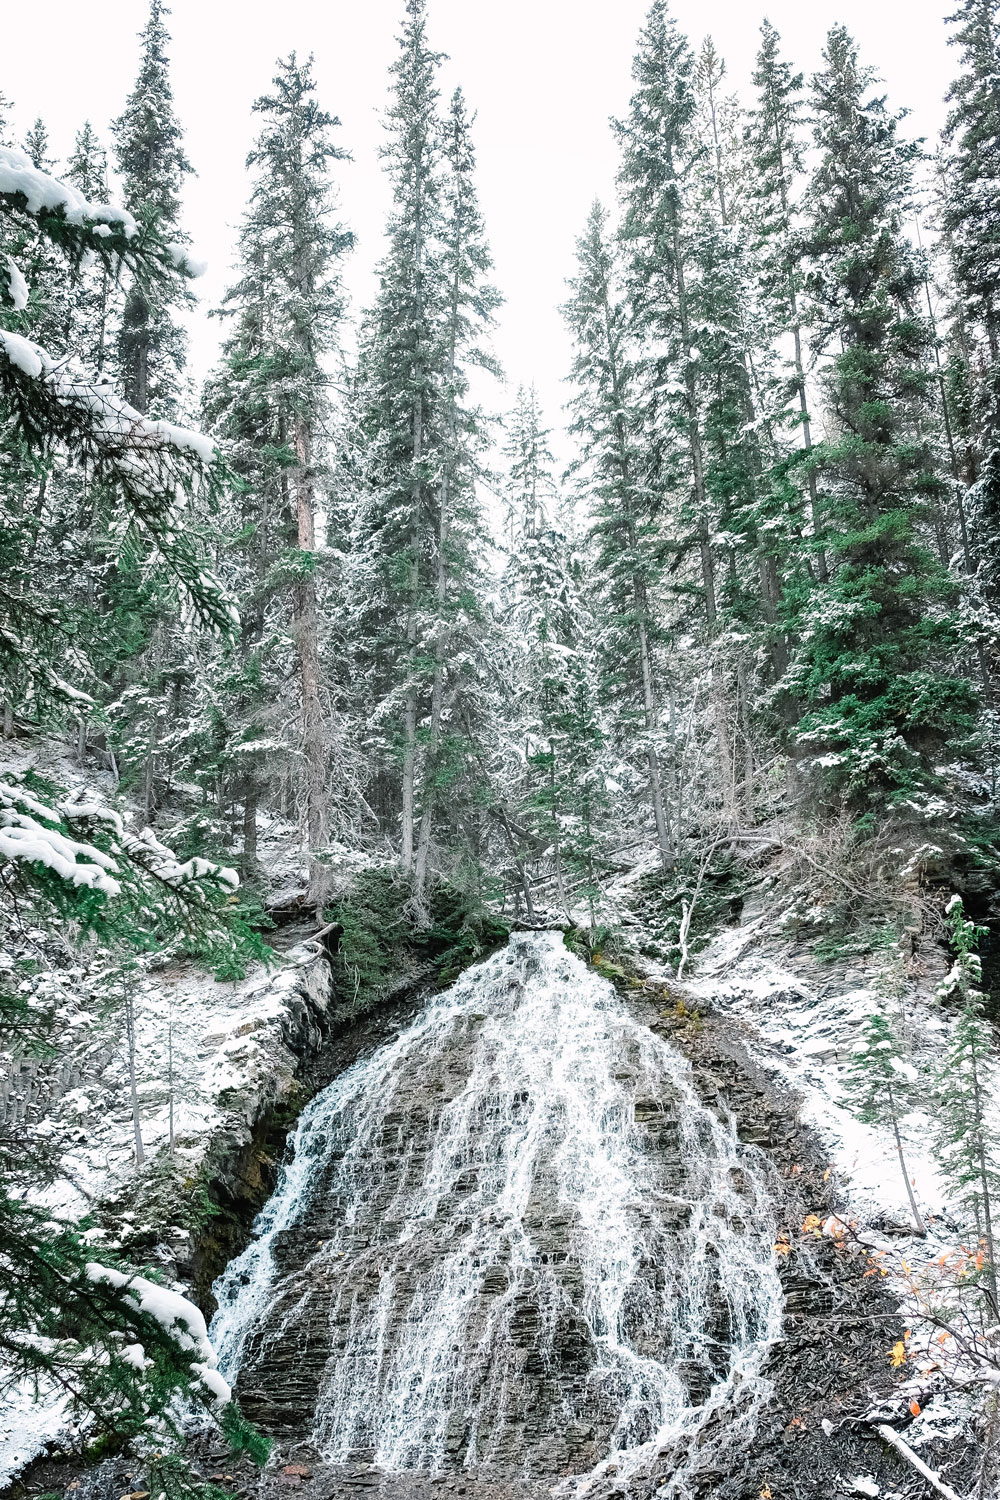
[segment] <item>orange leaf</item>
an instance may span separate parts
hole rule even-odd
[[[778,1240],[773,1247],[776,1254],[786,1256],[790,1253],[791,1247],[790,1243],[785,1240]]]
[[[918,1402],[914,1399],[912,1399],[909,1404],[909,1410],[914,1417],[921,1415],[921,1408]]]
[[[893,1368],[898,1368],[905,1364],[907,1360],[907,1353],[904,1342],[899,1339],[890,1350],[886,1351],[890,1358]]]

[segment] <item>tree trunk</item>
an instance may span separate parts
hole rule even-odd
[[[296,643],[302,707],[302,743],[304,764],[306,829],[309,866],[308,903],[320,910],[330,890],[328,869],[314,856],[329,846],[330,836],[327,785],[328,740],[320,693],[320,677],[317,604],[314,579],[310,568],[304,566],[292,590],[292,632]],[[311,433],[304,418],[296,416],[294,429],[297,469],[295,484],[299,552],[310,555],[315,552],[315,527],[313,482],[311,470]]]
[[[250,883],[255,879],[257,871],[257,844],[258,840],[257,813],[259,790],[253,769],[248,769],[244,774],[243,797],[243,846],[241,864],[241,878],[244,883]]]
[[[906,1189],[917,1233],[921,1238],[926,1236],[926,1227],[918,1208],[904,1155],[898,1123],[896,1107],[890,1086],[888,1091],[892,1123],[899,1163]]]
[[[145,1157],[140,1125],[136,1071],[136,1049],[134,995],[132,990],[129,986],[126,991],[125,1012],[130,1094],[134,1137],[135,1159],[138,1166],[144,1165]]]

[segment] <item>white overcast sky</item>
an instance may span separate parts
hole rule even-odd
[[[649,0],[430,0],[429,33],[432,45],[448,55],[441,82],[445,94],[460,82],[478,115],[476,130],[482,203],[496,263],[496,280],[506,298],[495,342],[510,388],[497,394],[497,406],[511,405],[518,382],[536,381],[550,425],[558,427],[570,352],[558,310],[574,260],[574,245],[595,195],[608,200],[613,190],[616,152],[607,120],[627,107],[632,53]],[[247,190],[243,163],[255,129],[250,102],[268,87],[277,55],[314,52],[321,102],[344,122],[340,138],[356,159],[341,169],[341,210],[360,240],[347,278],[356,309],[370,298],[388,199],[377,159],[388,64],[395,57],[401,0],[176,0],[169,19],[175,97],[190,159],[198,174],[186,190],[185,226],[210,268],[198,290],[213,305],[228,281],[234,235]],[[765,13],[782,34],[786,53],[807,76],[818,66],[823,37],[833,22],[844,22],[859,40],[863,58],[878,69],[892,104],[912,109],[911,132],[933,139],[945,115],[942,100],[957,61],[941,17],[954,7],[942,0],[675,0],[675,13],[696,46],[708,31],[727,60],[731,86],[745,93]],[[14,102],[14,124],[22,132],[39,113],[48,123],[54,155],[65,158],[77,126],[87,117],[103,133],[122,105],[135,75],[146,0],[36,0],[4,7],[0,61],[0,90]],[[213,358],[219,324],[199,317],[194,326],[191,366],[200,377]]]

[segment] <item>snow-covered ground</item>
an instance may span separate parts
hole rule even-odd
[[[867,975],[861,984],[855,964],[846,965],[813,966],[775,942],[768,934],[765,917],[722,931],[698,959],[695,974],[686,984],[694,996],[717,1009],[738,1016],[750,1029],[752,1049],[770,1072],[793,1088],[801,1099],[801,1120],[814,1127],[829,1149],[831,1164],[844,1186],[852,1213],[864,1222],[889,1221],[905,1229],[911,1216],[891,1130],[862,1123],[845,1105],[844,1081],[848,1065],[871,1013],[892,1007]],[[901,1129],[908,1167],[918,1201],[927,1216],[936,1219],[946,1215],[946,1188],[931,1151],[932,1123],[927,1112],[917,1109],[902,1118]],[[933,983],[913,987],[899,1007],[916,1064],[939,1065],[949,1028],[947,1020],[933,1000]]]
[[[170,955],[144,957],[134,997],[136,1078],[142,1148],[148,1161],[164,1151],[173,1133],[173,1164],[188,1181],[196,1178],[207,1152],[222,1135],[239,1143],[268,1106],[292,1094],[300,1053],[318,1040],[318,1025],[329,1001],[329,968],[317,943],[306,940],[236,980],[217,980],[202,964]],[[42,929],[24,912],[10,927],[0,956],[0,977],[40,1009],[54,1015],[54,1055],[38,1057],[17,1047],[0,1055],[0,1120],[30,1122],[32,1133],[48,1140],[59,1162],[58,1175],[38,1199],[60,1216],[79,1221],[108,1199],[126,1203],[134,1196],[136,1149],[124,1017],[109,999],[107,953],[94,944],[73,944],[69,934]],[[62,1404],[56,1395],[37,1401],[33,1388],[5,1393],[0,1409],[0,1485],[66,1428]],[[82,771],[59,741],[5,743],[1,770],[19,775],[31,768],[68,791],[71,798],[130,812],[116,796],[113,777],[90,764]],[[293,828],[269,818],[261,833],[261,852],[274,881],[295,896],[301,864]],[[153,1230],[178,1245],[188,1233],[181,1225],[146,1224],[126,1207],[113,1230],[98,1226],[87,1232],[98,1263],[102,1247],[116,1248]]]
[[[924,1318],[925,1269],[957,1254],[959,1215],[932,1151],[934,1124],[927,1108],[914,1108],[901,1119],[900,1128],[909,1177],[927,1227],[926,1239],[916,1236],[891,1127],[862,1123],[845,1104],[847,1067],[873,1011],[894,1010],[907,1040],[915,1077],[939,1070],[953,1023],[935,999],[935,988],[946,972],[944,957],[931,954],[903,993],[889,998],[879,976],[886,956],[819,964],[801,947],[779,938],[771,911],[718,934],[699,958],[684,986],[696,1002],[739,1019],[744,1040],[765,1071],[797,1094],[802,1122],[812,1127],[828,1152],[842,1202],[842,1214],[875,1257],[883,1256],[887,1287],[898,1300],[901,1318],[907,1325],[904,1377],[880,1418],[896,1423],[909,1412],[906,1441],[914,1451],[967,1433],[990,1370],[964,1359],[953,1340],[941,1346],[939,1330]],[[844,1477],[848,1492],[893,1499],[867,1476]],[[1000,1132],[1000,1100],[993,1100],[991,1130]],[[889,1361],[898,1332],[887,1333],[885,1355]],[[951,1379],[944,1379],[938,1361],[948,1361]],[[956,1381],[968,1382],[969,1391],[957,1390]]]

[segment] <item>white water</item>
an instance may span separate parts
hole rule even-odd
[[[549,1401],[546,1430],[579,1421],[597,1427],[599,1453],[629,1471],[667,1447],[676,1449],[673,1480],[662,1495],[685,1494],[683,1453],[721,1407],[730,1436],[751,1426],[766,1385],[760,1373],[770,1343],[779,1333],[781,1299],[760,1156],[739,1146],[733,1128],[699,1102],[686,1060],[632,1016],[612,988],[567,952],[559,934],[524,934],[430,1003],[405,1032],[335,1080],[304,1112],[294,1139],[294,1153],[256,1226],[257,1237],[215,1285],[220,1307],[211,1332],[230,1380],[266,1318],[265,1344],[290,1337],[317,1283],[356,1277],[341,1314],[342,1341],[324,1368],[311,1441],[332,1461],[369,1451],[383,1469],[440,1470],[451,1461],[486,1470],[516,1454],[525,1473],[543,1450],[521,1437],[538,1401]],[[319,1191],[341,1206],[323,1242],[283,1286],[271,1254],[275,1236],[320,1214]],[[430,1080],[447,1102],[432,1112],[422,1151],[405,1124],[415,1088]],[[573,1380],[560,1367],[560,1340],[569,1326],[590,1353]],[[693,1366],[709,1372],[699,1405],[685,1376]],[[359,1295],[356,1272],[363,1261],[369,1294]],[[654,1142],[680,1139],[665,1155]],[[483,1294],[486,1273],[494,1276],[493,1295]]]

